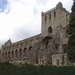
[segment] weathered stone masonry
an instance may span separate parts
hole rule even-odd
[[[68,36],[66,32],[66,29],[69,23],[70,14],[65,8],[64,9],[62,4],[60,1],[56,6],[56,7],[52,9],[45,12],[42,12],[41,15],[42,19],[41,34],[31,37],[27,39],[22,40],[14,43],[12,43],[10,39],[2,46],[1,57],[1,61],[4,62],[23,62],[37,64],[44,64],[59,65],[67,65],[68,63],[68,61],[66,51],[66,47],[68,39]]]

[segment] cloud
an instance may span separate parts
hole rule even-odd
[[[7,0],[0,0],[0,12],[4,12],[5,9],[8,3]]]
[[[45,5],[48,1],[52,1],[50,0],[35,0],[39,3],[37,4],[42,4]]]
[[[41,13],[42,11],[46,11],[51,9],[56,6],[56,4],[60,1],[61,1],[64,7],[68,9],[68,11],[70,11],[70,7],[71,7],[73,1],[71,0],[70,1],[66,0],[6,0],[7,2],[5,4],[3,2],[2,7],[3,5],[4,4],[5,6],[5,8],[3,10],[5,11],[1,12],[0,13],[0,43],[2,43],[2,44],[8,40],[10,38],[12,42],[14,42],[30,37],[41,33]],[[69,3],[69,7],[68,5]]]

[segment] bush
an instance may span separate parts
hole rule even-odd
[[[58,67],[56,66],[52,66],[44,65],[46,66],[42,65],[38,65],[38,66],[31,64],[18,64],[18,65],[7,63],[0,63],[0,75],[75,75],[75,66],[62,66]]]

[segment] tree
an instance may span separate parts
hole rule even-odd
[[[74,0],[73,5],[71,9],[72,11],[70,17],[69,25],[67,29],[67,32],[70,36],[68,40],[67,50],[67,54],[70,62],[75,62],[75,0]]]

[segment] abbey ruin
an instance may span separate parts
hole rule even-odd
[[[66,52],[66,48],[68,39],[68,36],[66,32],[66,27],[67,29],[69,22],[70,14],[65,8],[64,9],[62,4],[60,1],[56,6],[56,7],[52,9],[45,12],[43,12],[41,13],[42,21],[41,30],[41,34],[25,39],[14,43],[11,42],[11,40],[8,40],[3,46],[2,44],[1,57],[1,61],[4,62],[22,62],[36,64],[43,64],[58,65],[68,65],[68,60]]]

